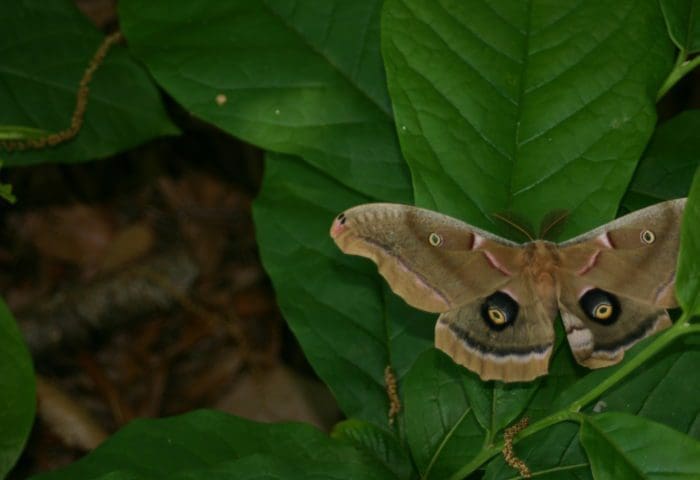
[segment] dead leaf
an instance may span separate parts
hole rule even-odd
[[[116,234],[116,223],[113,215],[108,208],[79,204],[70,206],[54,207],[27,213],[15,222],[20,236],[29,241],[34,245],[41,255],[74,264],[90,270],[97,266]]]
[[[88,411],[66,394],[58,387],[42,377],[37,376],[38,414],[49,427],[66,445],[88,451],[92,450],[105,440],[107,434]]]
[[[130,262],[143,257],[150,251],[156,240],[154,231],[150,226],[143,223],[137,223],[128,226],[118,232],[113,240],[104,253],[101,264],[101,271],[106,272],[113,271]]]
[[[297,421],[311,423],[328,432],[333,424],[339,419],[340,415],[337,405],[332,395],[323,384],[303,377],[291,369],[283,365],[276,365],[268,369],[244,373],[225,395],[216,403],[216,408],[243,417],[262,422]]]

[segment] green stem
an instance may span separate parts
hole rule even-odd
[[[575,421],[580,423],[585,415],[578,412],[582,407],[596,399],[628,375],[647,360],[676,339],[682,336],[694,333],[700,333],[700,324],[689,324],[690,317],[684,314],[672,327],[658,336],[655,341],[586,394],[565,408],[537,421],[519,433],[514,439],[515,443],[548,427],[564,421]],[[450,480],[458,480],[463,479],[492,457],[502,451],[504,444],[502,439],[495,444],[487,445],[471,460],[450,477]]]
[[[687,60],[687,53],[681,49],[678,56],[674,67],[659,90],[657,97],[657,102],[683,77],[697,66],[700,65],[700,55],[690,60]]]
[[[582,415],[577,412],[573,412],[566,410],[561,410],[534,423],[519,433],[514,439],[514,443],[550,426],[563,421],[580,421],[579,417]],[[480,453],[458,471],[450,477],[450,480],[460,480],[466,477],[482,464],[490,458],[503,450],[504,444],[502,439],[494,444],[487,446],[479,452]]]
[[[648,347],[641,351],[633,358],[569,406],[568,409],[572,411],[578,411],[583,407],[596,399],[609,389],[616,384],[665,347],[679,337],[693,332],[698,331],[698,325],[691,326],[684,314],[673,327],[660,334]]]
[[[462,480],[484,463],[503,449],[503,442],[502,440],[497,443],[489,446],[481,450],[470,462],[466,464],[449,478],[449,480]]]

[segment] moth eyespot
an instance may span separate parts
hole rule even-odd
[[[499,325],[503,325],[506,321],[506,317],[503,311],[497,307],[493,306],[488,308],[487,312],[490,319],[494,324]]]
[[[481,315],[487,326],[493,330],[502,330],[513,324],[517,317],[519,309],[518,303],[506,293],[498,291],[486,298],[481,308]]]
[[[615,296],[605,291],[598,289],[592,289],[585,293],[579,300],[579,304],[588,318],[602,324],[608,325],[614,322],[618,317],[621,312],[620,304]]]
[[[594,312],[593,311],[595,317],[600,320],[607,320],[612,315],[613,311],[613,306],[605,303],[601,303],[595,307]]]
[[[650,244],[654,243],[655,239],[655,234],[650,230],[643,230],[640,235],[640,238],[642,242],[646,244]]]
[[[441,246],[443,242],[443,238],[438,234],[433,232],[432,234],[431,232],[428,238],[430,244],[435,247]]]

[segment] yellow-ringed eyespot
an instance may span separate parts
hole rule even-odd
[[[488,308],[487,312],[490,319],[495,325],[502,325],[506,323],[506,317],[503,311],[499,308],[495,306],[492,306]]]
[[[590,289],[581,296],[579,300],[580,307],[588,318],[603,325],[609,325],[615,322],[621,313],[621,307],[617,297],[608,292],[598,289]]]
[[[504,329],[513,324],[516,320],[519,309],[518,303],[509,295],[504,292],[498,291],[485,299],[481,307],[481,315],[488,328],[492,330],[499,331]]]
[[[434,232],[431,232],[428,238],[429,242],[432,246],[436,247],[440,246],[443,242],[443,238],[438,234]]]
[[[650,230],[643,230],[640,235],[640,238],[643,243],[648,244],[652,244],[655,240],[655,234]]]
[[[606,303],[602,303],[597,305],[594,309],[593,313],[596,318],[600,320],[606,320],[610,318],[613,312],[613,308],[612,305]]]

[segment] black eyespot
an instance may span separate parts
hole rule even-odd
[[[586,316],[592,320],[605,325],[609,325],[615,322],[621,313],[620,303],[615,296],[605,291],[598,289],[592,289],[587,292],[580,298],[579,303]]]
[[[490,329],[500,331],[513,324],[517,317],[519,309],[518,303],[506,293],[498,291],[486,298],[481,308],[481,316]]]
[[[344,225],[346,221],[346,217],[344,213],[340,213],[337,217],[337,219],[341,225]]]

